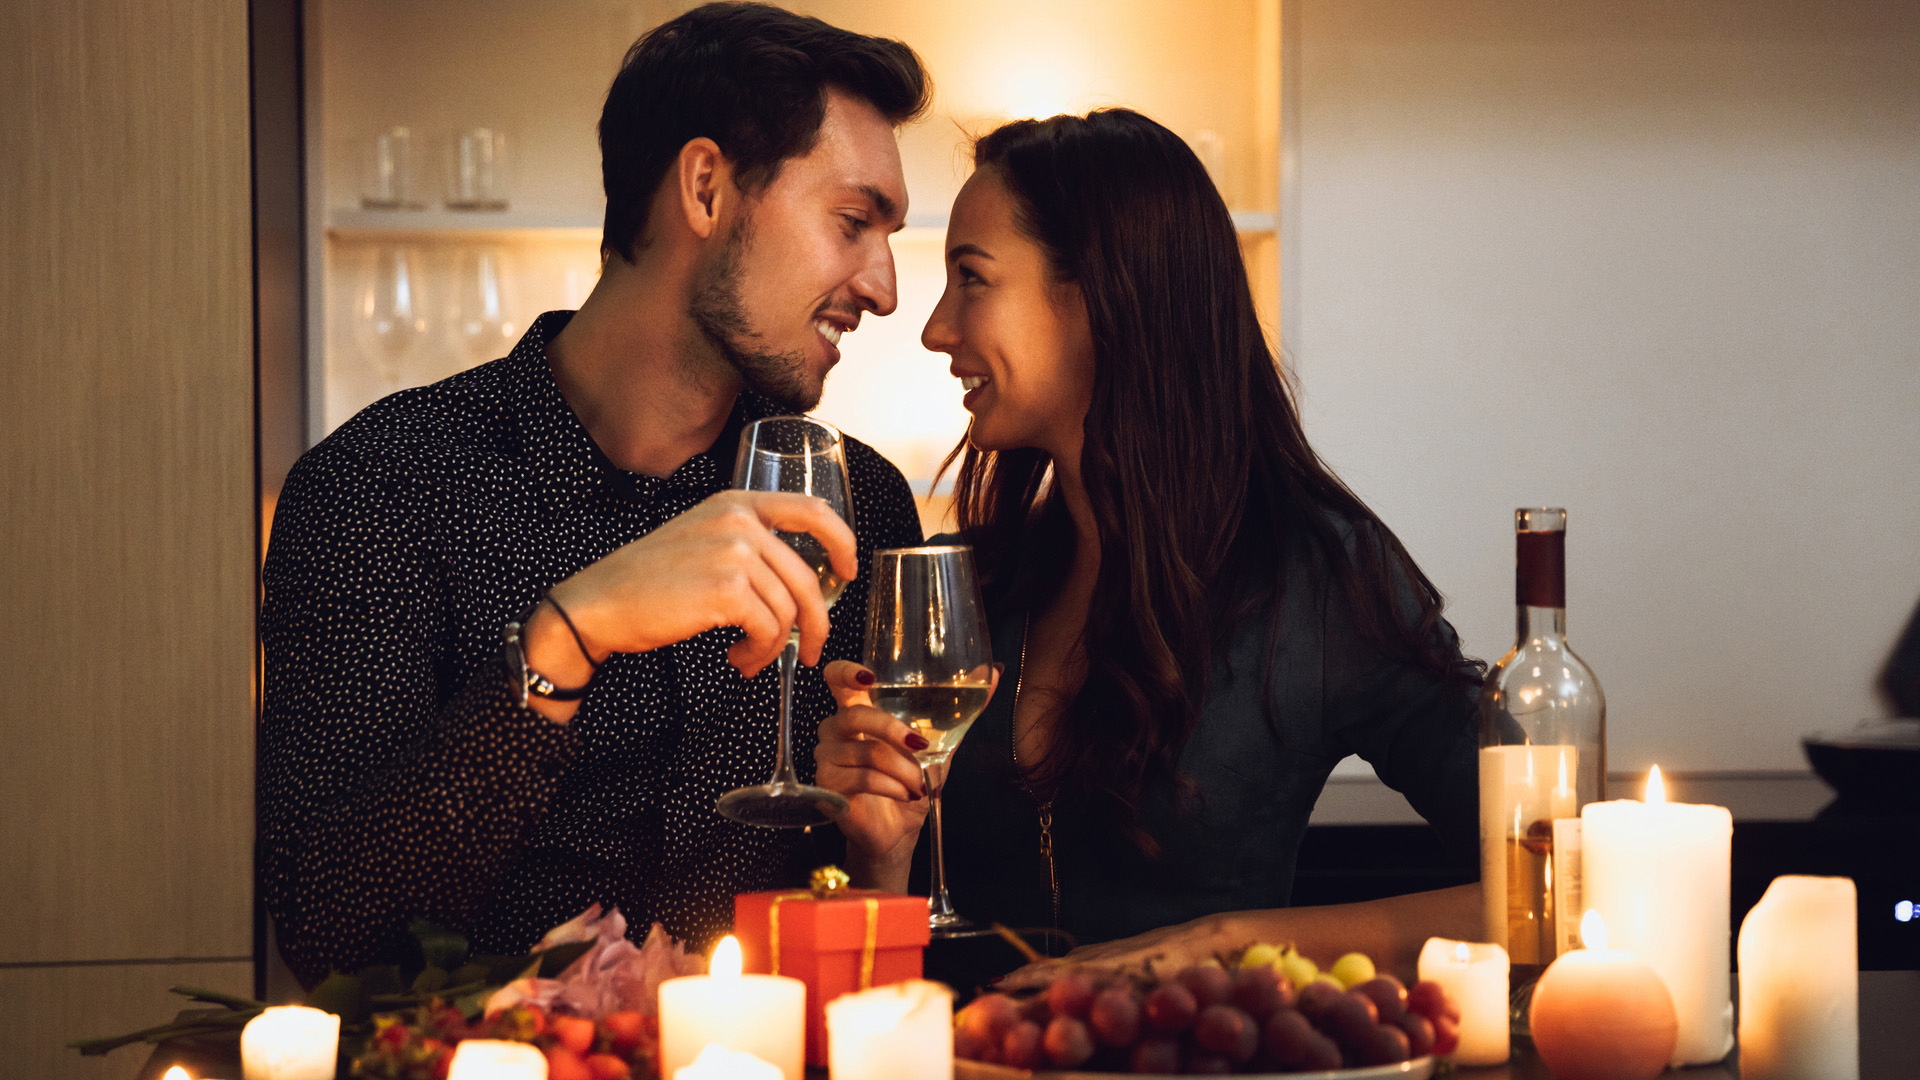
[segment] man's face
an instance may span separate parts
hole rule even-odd
[[[727,235],[699,270],[689,314],[704,335],[738,372],[747,386],[801,413],[818,404],[826,374],[839,359],[839,336],[856,328],[864,311],[887,316],[897,305],[895,269],[888,237],[903,224],[908,199],[893,125],[867,102],[830,89],[818,139],[810,153],[784,161],[776,177],[727,227]]]

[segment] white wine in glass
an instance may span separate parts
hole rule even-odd
[[[948,760],[992,695],[991,645],[970,548],[962,545],[879,550],[872,559],[864,656],[877,681],[868,694],[874,706],[902,720],[930,743],[916,754],[929,795],[932,859],[930,930],[935,938],[965,937],[985,932],[954,910],[945,882],[942,793]]]
[[[743,429],[732,487],[743,490],[793,492],[819,497],[852,526],[853,515],[842,437],[837,429],[809,418],[788,416],[758,420]],[[797,665],[798,629],[793,628],[779,659],[780,697],[777,754],[773,777],[766,784],[729,791],[721,796],[716,807],[723,816],[746,824],[770,827],[804,827],[831,822],[847,809],[847,799],[827,789],[801,783],[791,760],[792,682]],[[793,548],[816,573],[829,608],[847,584],[832,570],[825,548],[811,534],[776,531],[776,535]]]

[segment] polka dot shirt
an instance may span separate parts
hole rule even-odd
[[[780,410],[757,395],[742,395],[719,441],[664,479],[621,471],[608,463],[562,397],[546,365],[545,346],[571,313],[543,314],[508,357],[369,406],[300,459],[278,503],[264,575],[265,699],[261,732],[262,891],[288,964],[303,982],[405,955],[410,917],[423,916],[464,930],[479,953],[518,953],[595,901],[618,905],[641,934],[655,920],[697,947],[728,931],[734,893],[800,882],[822,837],[735,824],[713,810],[721,792],[768,778],[777,748],[777,667],[744,680],[724,656],[739,631],[725,627],[649,653],[611,656],[571,724],[558,725],[517,704],[500,657],[500,631],[550,586],[728,486],[740,425]],[[862,574],[833,609],[826,658],[855,658],[861,648],[869,553],[922,539],[911,492],[897,469],[864,444],[848,439],[848,462]],[[796,765],[810,779],[818,725],[834,708],[818,668],[801,668],[795,685]]]

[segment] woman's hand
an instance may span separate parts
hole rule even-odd
[[[816,783],[848,798],[850,806],[837,823],[847,840],[849,869],[857,884],[905,893],[912,851],[927,813],[925,778],[913,753],[929,744],[902,721],[872,706],[866,690],[874,684],[874,674],[861,665],[842,660],[829,663],[823,675],[840,708],[821,725],[816,753]]]
[[[1015,970],[994,984],[994,990],[1008,991],[1046,985],[1066,969],[1092,967],[1114,970],[1138,969],[1151,959],[1156,972],[1171,973],[1213,958],[1218,954],[1251,941],[1233,943],[1227,915],[1206,917],[1124,938],[1075,948],[1062,958],[1040,961]]]

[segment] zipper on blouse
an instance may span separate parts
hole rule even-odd
[[[1035,801],[1040,831],[1040,849],[1047,867],[1051,897],[1053,928],[1057,934],[1060,929],[1061,894],[1055,861],[1052,830],[1053,814],[1053,799],[1042,800],[1034,789],[1026,783],[1018,751],[1017,710],[1027,668],[1027,644],[1031,626],[1030,615],[1024,624],[1020,658],[1020,672],[1017,678],[1010,730],[1010,738],[1012,758],[1020,784]]]

